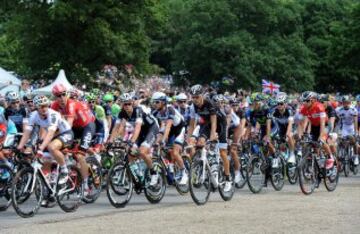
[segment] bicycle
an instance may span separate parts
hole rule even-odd
[[[339,164],[336,158],[334,165],[330,170],[325,168],[326,157],[321,149],[322,143],[315,141],[311,140],[309,137],[305,136],[302,142],[304,146],[303,149],[303,154],[299,164],[298,170],[299,174],[299,182],[301,191],[306,195],[309,195],[313,193],[315,189],[319,186],[321,179],[324,179],[324,183],[327,190],[330,192],[335,190],[337,186],[339,177],[339,169],[338,171]]]
[[[59,185],[59,165],[56,164],[55,175],[52,181],[46,176],[42,169],[42,164],[41,159],[39,159],[32,154],[27,156],[32,159],[31,166],[23,168],[17,172],[13,180],[11,191],[12,205],[19,216],[26,218],[34,216],[38,211],[44,198],[51,199],[55,199],[62,210],[66,212],[74,212],[80,205],[82,190],[82,178],[79,170],[76,165],[67,165],[69,169],[69,178],[65,185]],[[27,203],[34,199],[35,205],[30,205]],[[26,207],[31,207],[27,209]]]
[[[354,147],[352,143],[351,145],[351,138],[349,137],[344,137],[339,140],[338,152],[339,166],[339,172],[344,172],[345,177],[347,177],[350,175],[350,171],[352,171],[355,176],[358,172],[358,165],[355,165],[353,160],[355,155],[354,152]]]
[[[124,156],[125,154],[124,160],[116,162],[109,171],[106,189],[107,196],[111,204],[116,208],[123,208],[131,199],[134,189],[137,194],[141,194],[144,190],[145,196],[150,203],[154,204],[160,202],[165,194],[166,186],[165,169],[162,164],[157,158],[153,158],[153,168],[159,175],[159,179],[157,185],[153,187],[149,186],[151,178],[150,171],[149,169],[145,167],[144,162],[137,157],[137,152],[129,152],[129,147],[125,142],[121,145]],[[130,161],[130,156],[133,160]]]
[[[192,159],[190,170],[190,193],[193,200],[197,205],[202,205],[206,204],[209,198],[211,192],[219,191],[221,197],[224,201],[228,201],[232,199],[235,189],[233,185],[229,192],[224,191],[225,182],[225,178],[223,169],[222,162],[219,155],[219,150],[217,147],[217,141],[208,142],[203,146],[198,146],[196,151]],[[200,191],[203,187],[204,191]]]

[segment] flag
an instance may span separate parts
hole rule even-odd
[[[263,93],[269,93],[271,94],[276,93],[280,91],[280,85],[277,84],[270,81],[269,81],[262,79],[262,87]]]

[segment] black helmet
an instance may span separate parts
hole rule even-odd
[[[190,92],[191,95],[199,95],[203,94],[203,87],[201,85],[197,84],[197,85],[192,86]]]
[[[313,99],[317,99],[318,97],[317,93],[316,93],[312,91],[306,91],[302,93],[301,98],[302,101],[307,101]]]

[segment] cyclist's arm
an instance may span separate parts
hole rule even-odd
[[[170,119],[166,121],[165,129],[163,137],[163,140],[167,141],[168,139],[169,134],[172,126],[173,125],[173,121],[174,120]]]
[[[134,130],[131,140],[131,142],[135,143],[139,136],[141,130],[142,122],[137,122],[136,121]]]
[[[334,130],[335,121],[335,117],[330,117],[328,121],[329,131],[329,132],[333,132]]]
[[[326,117],[320,117],[320,135],[318,140],[321,140],[323,136],[324,137],[326,134],[325,127],[325,123]]]
[[[50,129],[49,129],[45,135],[45,136],[42,143],[39,147],[40,152],[41,151],[45,151],[44,150],[51,141],[53,138],[55,134],[56,130],[56,128],[52,128]]]
[[[287,131],[287,135],[290,136],[292,132],[293,124],[294,120],[293,117],[289,117],[288,122]]]
[[[24,147],[28,140],[29,140],[32,129],[32,126],[26,126],[26,128],[24,130],[23,135],[17,148],[20,149],[24,148]]]
[[[356,136],[357,135],[359,134],[358,121],[358,115],[357,113],[354,117],[355,132]]]
[[[217,122],[217,118],[216,114],[214,114],[210,116],[211,128],[210,140],[215,140],[216,138],[216,132]]]
[[[117,120],[113,129],[109,138],[109,141],[110,143],[123,132],[123,128],[124,129],[126,124],[126,120],[122,119],[124,120],[118,121]]]
[[[270,140],[271,130],[271,121],[272,123],[271,119],[267,119],[266,122],[266,135],[269,140]]]

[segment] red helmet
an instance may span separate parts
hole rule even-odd
[[[66,92],[67,91],[66,87],[62,84],[56,84],[52,89],[52,91],[53,95],[57,96],[58,95]]]

